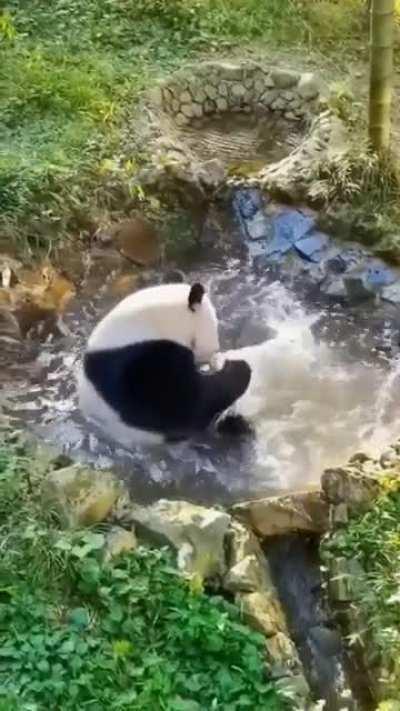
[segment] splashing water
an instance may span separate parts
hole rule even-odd
[[[396,418],[395,403],[396,397],[395,384],[400,375],[400,360],[395,361],[389,371],[372,363],[355,361],[343,363],[337,350],[313,336],[312,326],[321,318],[319,314],[309,315],[288,290],[277,282],[270,286],[262,305],[263,317],[267,325],[277,333],[274,337],[259,345],[236,349],[225,352],[221,361],[227,358],[244,358],[252,366],[252,377],[249,389],[232,409],[251,421],[256,431],[256,451],[254,475],[261,482],[266,476],[284,489],[317,483],[325,467],[343,464],[350,455],[360,449],[376,456],[389,441],[397,436],[399,424]]]

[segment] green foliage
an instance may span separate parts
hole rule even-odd
[[[400,516],[400,483],[396,474],[394,479],[387,478],[388,492],[378,500],[373,509],[363,516],[352,521],[346,529],[337,532],[323,549],[324,556],[338,555],[357,560],[365,572],[357,581],[358,598],[357,604],[360,609],[365,626],[364,633],[368,641],[368,647],[375,656],[379,655],[382,667],[386,670],[387,692],[395,698],[400,698]]]
[[[111,176],[101,170],[105,161],[124,165],[136,156],[136,148],[126,137],[141,92],[159,76],[178,66],[186,59],[203,53],[207,57],[225,47],[253,45],[258,42],[263,49],[303,42],[320,47],[320,15],[300,0],[242,0],[53,0],[50,4],[33,0],[7,0],[6,9],[0,16],[0,42],[2,54],[0,71],[0,236],[8,242],[11,237],[39,238],[46,245],[58,236],[85,233],[88,224],[77,219],[77,213],[95,217],[104,210],[130,211],[136,198],[129,193],[129,175],[121,168]],[[361,0],[351,0],[351,7],[346,3],[334,4],[335,22],[329,22],[329,41],[343,50],[343,39],[351,40],[349,17],[357,18],[362,4]]]
[[[317,0],[314,2],[301,2],[304,16],[304,21],[307,25],[310,36],[314,41],[322,42],[326,45],[332,45],[335,49],[338,42],[344,43],[347,40],[353,40],[358,37],[367,32],[367,25],[368,19],[365,7],[366,3],[362,0],[346,0],[346,2],[336,2],[333,0]]]
[[[400,178],[397,166],[392,156],[380,157],[370,152],[366,140],[361,138],[359,134],[355,133],[352,148],[346,154],[324,162],[319,165],[319,171],[312,187],[312,197],[319,206],[323,207],[328,218],[325,227],[337,231],[337,235],[357,239],[387,258],[398,260],[398,225],[400,218]],[[350,228],[352,235],[346,234]]]
[[[103,563],[104,530],[61,531],[51,513],[42,511],[38,492],[41,467],[11,440],[0,446],[0,543],[2,550],[0,577],[0,710],[21,711],[55,708],[79,711],[84,708],[138,711],[208,711],[212,709],[230,711],[278,711],[288,708],[266,677],[263,638],[243,625],[237,608],[216,597],[210,598],[178,576],[172,555],[165,551],[142,549],[121,556],[112,563]]]

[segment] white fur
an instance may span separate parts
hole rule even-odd
[[[161,443],[165,440],[162,435],[131,427],[122,422],[117,414],[99,395],[92,384],[86,377],[81,368],[78,377],[79,403],[83,415],[113,440],[119,443],[128,449],[138,445],[156,445]]]
[[[208,296],[204,295],[200,304],[196,305],[194,311],[189,310],[188,301],[191,286],[187,284],[171,284],[146,288],[126,297],[99,322],[89,338],[87,349],[91,351],[114,348],[155,339],[168,339],[192,349],[197,362],[208,362],[219,349],[218,324],[215,310]],[[128,447],[138,444],[157,444],[165,439],[160,435],[129,427],[122,422],[114,410],[101,398],[82,370],[78,379],[79,402],[80,408],[84,415],[98,425],[115,440]]]
[[[198,362],[207,362],[219,350],[218,324],[215,310],[208,296],[204,295],[201,304],[197,305],[194,312],[188,308],[188,300],[191,286],[187,284],[168,284],[143,289],[125,298],[108,314],[98,324],[89,338],[88,347],[90,351],[127,345],[154,339],[168,339],[192,349]]]

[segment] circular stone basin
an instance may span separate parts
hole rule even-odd
[[[149,153],[153,155],[155,166],[163,165],[177,168],[182,167],[187,179],[192,174],[194,184],[210,159],[216,159],[225,170],[225,180],[230,186],[248,180],[276,195],[295,201],[300,201],[309,197],[318,164],[342,154],[347,145],[343,123],[329,111],[322,110],[324,100],[321,81],[313,74],[266,66],[250,60],[235,63],[213,61],[190,65],[168,77],[148,96],[149,114],[152,118]]]

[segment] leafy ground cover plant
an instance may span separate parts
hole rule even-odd
[[[40,711],[44,709],[100,709],[161,711],[244,710],[282,711],[289,707],[266,676],[263,638],[242,624],[238,609],[217,597],[210,598],[178,575],[170,552],[141,548],[107,563],[102,560],[105,537],[104,530],[61,531],[52,513],[43,511],[39,494],[41,467],[16,443],[10,442],[0,445],[0,711]]]

